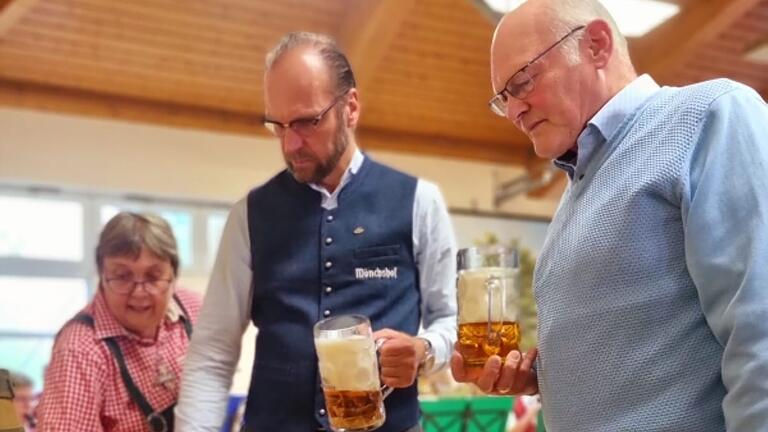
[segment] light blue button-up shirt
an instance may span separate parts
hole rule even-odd
[[[619,93],[595,115],[577,141],[577,157],[555,163],[570,173],[571,181],[552,223],[537,264],[534,283],[539,315],[539,383],[547,429],[554,432],[635,431],[768,431],[768,107],[753,90],[728,80],[717,80],[682,88],[659,88],[649,76],[642,76]]]

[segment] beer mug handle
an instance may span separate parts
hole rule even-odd
[[[504,292],[501,285],[501,279],[496,276],[491,276],[486,279],[485,284],[487,299],[487,321],[488,325],[487,332],[489,339],[494,339],[498,336],[494,330],[493,332],[492,324],[494,321],[493,312],[494,306],[498,308],[500,313],[499,322],[503,321],[505,303],[504,296]],[[496,294],[496,301],[494,304],[494,294]]]
[[[391,394],[394,389],[386,385],[382,385],[380,389],[382,393],[382,398],[384,399]],[[375,341],[376,350],[378,355],[380,354],[379,352],[381,347],[386,343],[387,339],[383,338],[380,338]],[[379,367],[381,367],[380,365],[379,363]]]

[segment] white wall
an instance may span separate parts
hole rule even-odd
[[[0,183],[46,185],[103,192],[128,192],[156,196],[232,203],[255,185],[264,181],[284,167],[277,141],[273,139],[153,126],[149,125],[4,108],[0,108]],[[427,157],[376,151],[370,153],[376,159],[410,173],[432,180],[440,185],[449,207],[493,211],[492,194],[495,178],[507,179],[520,174],[520,170],[500,165],[436,157]],[[247,391],[253,354],[254,330],[250,329],[244,338],[243,353],[232,391],[243,393]],[[557,203],[519,199],[506,203],[502,210],[531,216],[550,217]],[[206,284],[205,278],[187,278],[179,283],[202,292]]]
[[[45,184],[103,191],[131,192],[162,196],[231,202],[243,195],[249,188],[266,180],[284,166],[277,141],[273,139],[173,128],[13,109],[0,108],[0,182]],[[493,211],[492,198],[494,178],[507,179],[519,174],[521,170],[502,165],[437,157],[418,156],[388,152],[374,151],[370,154],[378,160],[410,173],[432,180],[440,186],[450,207]],[[556,202],[528,200],[523,197],[507,203],[501,210],[517,213],[548,217],[553,213]]]

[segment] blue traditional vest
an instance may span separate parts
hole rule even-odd
[[[417,333],[420,320],[420,293],[412,239],[413,208],[417,179],[367,159],[340,192],[337,209],[322,209],[320,193],[298,182],[285,170],[248,194],[248,219],[251,248],[253,281],[252,320],[259,331],[245,418],[246,431],[264,431],[307,432],[322,427],[329,428],[318,372],[312,329],[314,324],[325,317],[351,313],[369,316],[374,330],[389,328],[413,335]],[[420,419],[416,384],[408,388],[396,390],[385,400],[387,419],[380,432],[399,432],[417,424]]]

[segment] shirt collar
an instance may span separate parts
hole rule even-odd
[[[309,186],[313,189],[321,193],[325,197],[337,196],[340,190],[351,180],[351,176],[356,175],[362,165],[365,157],[359,149],[356,149],[349,164],[343,175],[339,184],[332,194],[322,185],[315,183],[309,183]]]
[[[577,139],[576,151],[570,151],[553,162],[556,166],[566,171],[571,178],[583,171],[588,163],[594,159],[595,154],[605,150],[603,143],[613,144],[612,138],[625,120],[630,115],[643,105],[646,101],[656,93],[660,88],[650,75],[645,74],[636,78],[613,97],[594,115]]]
[[[623,122],[626,117],[637,110],[641,106],[661,88],[659,86],[650,75],[644,74],[634,80],[620,91],[601,108],[589,122],[589,124],[594,126],[601,134],[604,140],[609,140]]]

